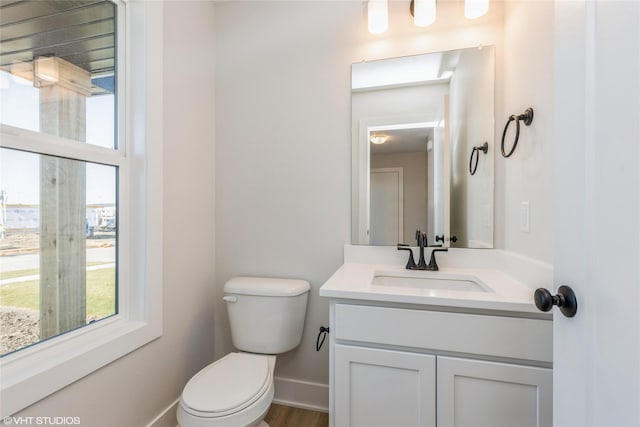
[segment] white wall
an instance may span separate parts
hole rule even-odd
[[[157,123],[164,128],[164,307],[163,336],[158,339],[24,410],[15,416],[80,416],[82,426],[99,427],[139,427],[149,423],[178,397],[187,380],[213,357],[214,250],[214,192],[213,81],[211,73],[213,66],[213,7],[209,2],[166,2],[164,13],[164,123]],[[184,221],[195,211],[201,216],[197,221]]]
[[[298,348],[277,358],[276,376],[327,384],[328,372],[328,345],[318,354],[315,350],[316,333],[321,325],[328,326],[328,302],[318,296],[318,288],[341,263],[343,244],[349,241],[350,217],[350,159],[349,126],[350,60],[344,51],[344,35],[360,17],[360,4],[346,2],[232,2],[216,4],[216,168],[216,285],[220,291],[229,278],[236,275],[248,275],[307,279],[312,284],[302,345]],[[225,306],[218,299],[215,333],[216,358],[231,350]]]
[[[407,2],[390,2],[390,30],[384,36],[373,36],[366,32],[366,9],[361,1],[327,2],[228,2],[216,4],[216,166],[216,285],[220,291],[227,279],[238,274],[307,278],[312,286],[302,347],[278,358],[276,376],[326,384],[328,380],[328,355],[326,346],[319,354],[314,350],[318,326],[328,324],[328,303],[318,296],[318,288],[341,265],[343,244],[350,242],[350,194],[351,146],[350,65],[355,62],[489,44],[496,45],[498,97],[502,101],[502,9],[500,3],[493,4],[489,15],[474,21],[464,20],[462,3],[438,2],[438,23],[427,29],[419,29],[411,23]],[[225,307],[217,300],[215,337],[216,358],[231,350]]]
[[[496,119],[496,138],[501,138],[503,129],[509,115],[523,113],[528,106],[534,108],[534,119],[531,127],[521,126],[520,140],[514,154],[506,160],[498,153],[496,159],[496,224],[502,225],[496,229],[497,246],[552,264],[553,247],[553,207],[552,203],[553,177],[554,94],[553,73],[554,35],[554,3],[550,1],[510,1],[505,3],[504,50],[504,113]],[[520,204],[524,201],[529,201],[531,212],[530,233],[520,232]],[[507,150],[512,146],[508,140]]]

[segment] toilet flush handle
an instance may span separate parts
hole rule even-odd
[[[237,301],[237,297],[235,296],[227,296],[229,295],[225,296],[224,295],[223,299],[225,302],[232,303],[236,303]]]

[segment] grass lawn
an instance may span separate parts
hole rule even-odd
[[[18,277],[35,275],[39,275],[39,268],[35,268],[31,269],[12,271],[0,271],[0,280],[10,279]],[[87,263],[87,267],[106,264],[109,262],[99,261],[93,261]]]
[[[87,271],[87,318],[101,318],[115,313],[115,267]],[[39,310],[39,280],[13,283],[0,286],[0,305]],[[26,276],[38,274],[38,270],[23,270],[19,272],[7,272],[12,274],[8,278],[3,274],[1,278],[5,279],[13,277]]]

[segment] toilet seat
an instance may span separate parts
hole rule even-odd
[[[244,353],[231,353],[204,368],[193,377],[186,385],[181,398],[181,405],[185,412],[197,417],[208,418],[215,418],[227,416],[241,411],[260,399],[269,388],[272,382],[272,374],[269,364],[268,356]]]

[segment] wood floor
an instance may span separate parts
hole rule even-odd
[[[276,404],[272,404],[265,418],[270,427],[328,427],[328,414],[326,413],[285,406]]]

